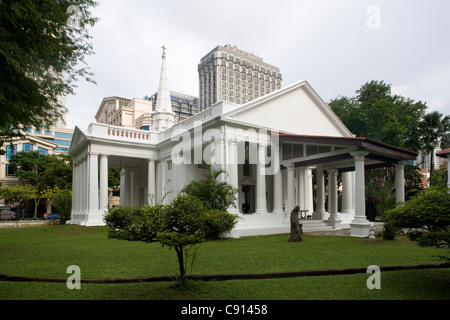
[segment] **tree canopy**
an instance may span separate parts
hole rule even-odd
[[[336,114],[350,130],[353,133],[357,136],[371,138],[392,145],[413,150],[420,150],[420,145],[416,131],[427,107],[425,103],[420,101],[417,102],[411,99],[392,94],[391,85],[387,84],[383,81],[377,81],[373,80],[363,85],[356,92],[355,97],[338,97],[330,101],[329,105]]]
[[[75,83],[80,77],[90,81],[92,76],[84,60],[85,56],[92,54],[93,50],[89,40],[88,26],[93,26],[98,19],[93,17],[89,10],[98,4],[91,0],[2,0],[0,4],[0,85],[0,146],[6,141],[21,134],[18,129],[32,126],[42,128],[56,123],[66,111],[59,97],[74,93]]]
[[[10,162],[16,177],[23,183],[23,188],[11,189],[12,193],[21,195],[26,191],[27,197],[21,196],[22,200],[16,199],[18,201],[23,203],[26,200],[34,200],[35,206],[34,216],[36,219],[37,213],[37,208],[41,198],[48,198],[47,193],[48,189],[59,190],[71,190],[72,186],[72,172],[71,157],[67,155],[44,155],[39,153],[39,151],[33,151],[31,152],[20,152],[12,156]],[[2,194],[8,194],[9,190],[3,190]],[[15,200],[11,196],[10,201]]]

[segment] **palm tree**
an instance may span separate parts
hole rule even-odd
[[[188,194],[192,195],[202,200],[205,206],[210,209],[217,209],[225,211],[231,206],[234,205],[237,198],[237,193],[238,191],[225,181],[220,181],[219,178],[222,174],[226,176],[227,172],[221,169],[217,171],[212,165],[207,165],[208,172],[204,179],[198,181],[196,180],[189,183],[182,191]]]
[[[419,135],[419,140],[423,150],[430,155],[430,185],[432,184],[433,164],[433,154],[434,150],[440,146],[441,139],[447,135],[447,133],[450,129],[450,116],[445,116],[437,111],[435,111],[430,113],[426,114],[420,122],[418,127]]]

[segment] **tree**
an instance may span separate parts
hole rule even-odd
[[[108,168],[108,188],[109,188],[113,191],[119,191],[120,189],[120,173],[121,169],[119,168]]]
[[[419,140],[421,145],[421,149],[429,154],[430,158],[430,185],[432,185],[433,171],[434,170],[433,157],[434,150],[440,146],[442,138],[447,138],[447,134],[450,129],[450,116],[446,116],[436,111],[434,111],[425,115],[420,123],[419,123],[417,132]]]
[[[25,185],[29,185],[35,188],[35,205],[34,218],[37,218],[37,209],[41,199],[44,197],[42,195],[45,190],[57,187],[62,190],[68,189],[72,189],[72,175],[71,158],[66,155],[44,155],[36,151],[30,152],[20,152],[12,156],[10,160],[10,164],[15,172],[15,176]]]
[[[208,173],[203,179],[191,181],[188,185],[183,188],[183,192],[201,199],[207,208],[225,211],[231,206],[235,204],[236,196],[238,191],[225,181],[219,181],[219,177],[227,173],[223,170],[216,170],[212,165],[207,165]]]
[[[408,235],[411,240],[417,241],[420,246],[433,246],[437,248],[450,248],[450,214],[450,194],[447,187],[432,187],[419,193],[403,204],[391,210],[387,211],[386,216],[387,223],[392,227],[397,228],[405,228],[409,229]]]
[[[415,133],[419,123],[424,114],[427,107],[426,104],[420,101],[416,102],[412,99],[392,94],[391,89],[391,85],[387,84],[383,81],[377,81],[373,80],[363,85],[356,92],[356,96],[352,97],[338,97],[328,102],[334,112],[349,129],[353,133],[357,136],[371,138],[392,145],[413,150],[418,150],[419,146],[418,138]]]
[[[206,238],[204,227],[205,213],[205,208],[201,200],[193,196],[187,195],[180,195],[173,200],[171,204],[167,206],[164,215],[162,226],[162,231],[158,232],[158,239],[162,246],[166,246],[175,250],[177,255],[181,282],[185,282],[185,276],[190,254],[195,250],[195,245],[202,243]],[[192,259],[196,258],[194,253]]]
[[[177,255],[181,282],[185,283],[185,278],[188,262],[192,265],[196,256],[198,245],[205,241],[213,235],[230,231],[234,226],[236,217],[228,212],[205,207],[202,201],[194,196],[186,194],[180,194],[170,203],[166,205],[159,203],[152,205],[147,204],[139,207],[118,206],[109,210],[104,219],[109,230],[108,237],[122,240],[141,241],[149,243],[159,241],[161,245],[174,249]]]
[[[90,73],[84,60],[85,56],[92,54],[93,50],[89,40],[88,26],[94,26],[98,19],[93,17],[89,10],[98,4],[92,0],[40,0],[36,1],[24,0],[2,0],[0,5],[0,108],[2,116],[0,118],[0,146],[14,137],[23,135],[18,129],[34,126],[40,129],[56,123],[66,111],[59,97],[74,93],[76,87],[75,83],[80,77],[92,82]]]
[[[71,216],[72,202],[72,191],[69,189],[65,189],[61,190],[58,186],[54,186],[52,189],[48,189],[41,192],[41,198],[44,198],[51,202],[52,206],[55,207],[59,217],[59,224],[65,224],[69,220]]]
[[[19,203],[22,209],[22,216],[23,216],[27,201],[33,200],[38,203],[39,201],[36,199],[40,199],[40,195],[36,187],[32,185],[17,185],[9,187],[0,188],[0,196],[5,199],[6,202],[11,203]],[[36,219],[36,211],[37,205],[35,205],[35,211],[34,216]]]

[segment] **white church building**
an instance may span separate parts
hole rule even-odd
[[[290,232],[289,214],[297,204],[302,210],[304,229],[317,224],[331,228],[351,228],[351,236],[368,237],[371,224],[366,217],[364,172],[368,168],[394,166],[396,174],[396,202],[404,202],[404,164],[417,158],[417,153],[366,138],[354,136],[306,81],[300,81],[242,105],[221,101],[183,121],[175,124],[175,115],[172,110],[165,62],[167,56],[163,52],[161,74],[156,109],[152,115],[153,123],[151,131],[126,128],[92,122],[87,129],[76,127],[69,152],[74,158],[72,219],[68,223],[89,226],[104,225],[103,217],[108,209],[108,167],[121,168],[120,185],[120,204],[132,206],[161,201],[169,202],[192,180],[201,178],[207,171],[205,164],[209,163],[228,172],[221,176],[239,191],[237,203],[228,210],[241,218],[231,233],[232,237]],[[337,173],[342,173],[342,206],[338,211],[338,194]],[[327,193],[328,211],[324,210]],[[324,183],[327,174],[328,186]],[[313,171],[316,176],[313,183]]]

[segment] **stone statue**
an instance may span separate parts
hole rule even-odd
[[[300,207],[296,206],[292,211],[290,216],[290,220],[291,230],[289,242],[299,242],[303,241],[302,236],[303,232],[302,228],[302,224],[299,223],[299,211]]]

